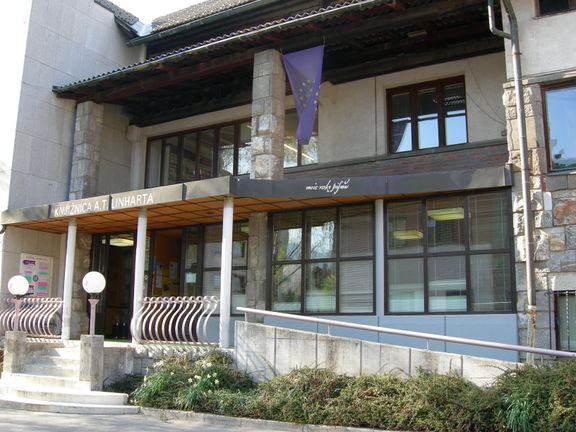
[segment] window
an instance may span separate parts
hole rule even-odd
[[[569,351],[576,351],[576,293],[573,291],[562,291],[560,292],[555,292],[555,298],[557,345],[558,349]]]
[[[415,150],[448,146],[467,142],[466,103],[465,96],[464,77],[421,84],[420,85],[392,89],[387,92],[389,147],[390,153],[396,153]]]
[[[539,15],[545,15],[563,12],[570,10],[576,9],[576,0],[538,0]]]
[[[251,155],[251,128],[249,120],[234,123],[157,138],[150,139],[148,143],[146,181],[146,187],[153,187],[221,176],[232,175],[241,175],[250,173]]]
[[[504,191],[463,196],[450,196],[417,200],[390,202],[387,206],[387,249],[386,258],[387,292],[386,311],[391,314],[418,313],[513,312],[512,298],[511,267],[508,196]]]
[[[544,92],[546,120],[546,128],[550,169],[555,170],[576,169],[576,142],[574,137],[576,137],[576,85],[569,86],[546,88]]]
[[[373,253],[374,247],[373,208],[372,204],[337,208],[327,208],[274,214],[272,218],[272,232],[273,253],[271,269],[272,290],[271,301],[271,310],[298,313],[374,313],[374,264]]]
[[[187,231],[184,256],[184,295],[189,296],[199,295],[220,297],[220,278],[222,229],[222,225],[190,226]],[[232,265],[232,288],[231,307],[232,313],[236,313],[236,307],[246,305],[247,261],[248,241],[249,232],[248,227],[248,222],[235,222],[233,228]]]
[[[153,138],[148,141],[146,179],[145,183],[147,188],[230,175],[240,175],[249,174],[251,169],[251,122],[245,120],[212,127],[189,131],[164,137]],[[318,162],[317,146],[318,138],[317,123],[309,143],[305,145],[299,145],[294,135],[297,127],[297,116],[295,111],[286,113],[285,120],[284,161],[284,167],[307,165]]]
[[[297,139],[293,136],[295,135],[298,123],[298,118],[295,111],[286,112],[285,119],[284,157],[284,168],[312,164],[318,162],[317,146],[318,140],[318,125],[316,120],[313,132],[313,134],[308,144],[299,145]]]

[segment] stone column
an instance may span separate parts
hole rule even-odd
[[[254,60],[252,113],[252,147],[251,179],[268,180],[282,179],[284,172],[283,164],[284,158],[284,119],[285,111],[286,79],[280,53],[275,50],[266,50],[255,55]],[[250,216],[249,225],[250,232],[248,258],[248,267],[246,297],[248,307],[264,309],[266,305],[266,290],[267,286],[266,273],[269,252],[267,235],[268,219],[267,213],[255,213]]]
[[[547,160],[542,101],[539,85],[524,85],[524,97],[526,121],[526,130],[531,188],[531,207],[534,220],[534,255],[536,302],[537,307],[535,345],[544,348],[554,347],[554,329],[550,329],[550,323],[554,323],[553,299],[549,298],[549,289],[548,276],[560,262],[559,254],[563,236],[553,225],[552,203],[546,188]],[[527,308],[525,240],[520,157],[517,123],[517,112],[513,85],[510,83],[505,85],[503,98],[506,111],[509,157],[509,164],[514,176],[512,192],[512,203],[516,274],[516,301],[518,316],[519,344],[529,346],[528,333],[528,312]]]
[[[252,141],[251,148],[252,154],[251,179],[283,179],[284,141],[284,120],[286,85],[286,80],[280,53],[275,50],[268,50],[255,54],[254,61],[253,92],[252,109]]]
[[[104,363],[104,349],[103,345],[104,341],[104,336],[100,335],[81,335],[80,365],[79,378],[82,381],[86,381],[90,382],[90,390],[95,391],[101,391],[103,387]]]
[[[85,102],[77,105],[71,170],[69,200],[86,198],[97,195],[97,181],[100,158],[100,148],[103,124],[103,106],[90,102]]]
[[[7,331],[5,334],[4,349],[3,372],[7,373],[20,373],[27,357],[27,334],[23,331]]]

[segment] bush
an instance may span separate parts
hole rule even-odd
[[[233,369],[231,357],[217,350],[207,355],[191,360],[175,357],[166,358],[157,364],[157,370],[147,378],[145,383],[132,393],[135,403],[146,406],[192,410],[230,416],[240,416],[299,423],[318,424],[398,430],[457,432],[576,432],[576,362],[557,362],[550,366],[536,367],[525,366],[520,369],[506,372],[490,387],[479,387],[458,376],[445,376],[422,372],[418,376],[402,379],[392,375],[351,377],[337,375],[329,370],[302,368],[284,376],[278,376],[256,387],[248,375]]]
[[[145,379],[142,385],[131,393],[132,400],[139,405],[167,409],[197,410],[202,408],[208,395],[218,390],[233,392],[246,392],[254,387],[254,383],[250,376],[236,370],[232,366],[233,361],[230,356],[219,351],[214,350],[203,356],[191,359],[176,356],[164,358],[155,364],[155,371]]]
[[[322,424],[326,422],[328,413],[326,407],[329,401],[339,395],[341,391],[352,378],[337,375],[331,370],[304,368],[296,370],[285,376],[278,376],[266,382],[260,384],[253,398],[247,401],[246,410],[250,416],[263,419],[303,423]]]
[[[576,361],[560,361],[551,365],[539,366],[525,366],[519,369],[508,371],[501,375],[493,388],[502,395],[504,406],[499,416],[499,421],[507,427],[511,432],[551,431],[566,432],[576,432]]]
[[[402,402],[405,396],[405,381],[391,374],[386,376],[365,376],[350,380],[348,384],[340,393],[338,397],[330,401],[326,409],[328,423],[334,425],[345,425],[350,426],[389,429],[396,428],[398,413],[402,411]]]

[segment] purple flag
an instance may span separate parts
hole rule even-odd
[[[292,89],[298,116],[298,126],[295,136],[300,143],[308,144],[312,134],[315,122],[318,104],[319,91],[321,80],[324,46],[320,46],[311,48],[284,55],[283,60],[286,72]]]

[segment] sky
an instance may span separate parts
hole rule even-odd
[[[150,24],[154,18],[182,9],[196,3],[199,3],[205,0],[110,0],[116,5],[138,17],[143,24]]]

